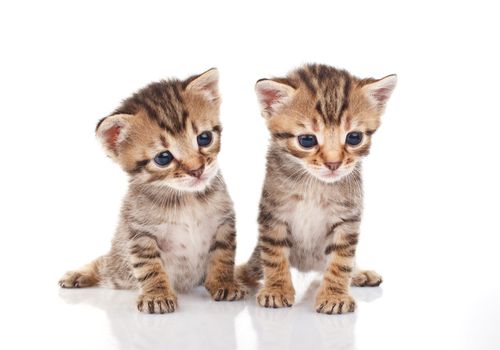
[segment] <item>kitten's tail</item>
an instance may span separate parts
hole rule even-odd
[[[246,264],[240,265],[236,267],[235,272],[235,276],[236,280],[240,282],[246,286],[251,288],[259,286],[259,280],[263,278],[263,274],[262,267],[260,259],[260,251],[258,247],[256,247],[249,260]]]

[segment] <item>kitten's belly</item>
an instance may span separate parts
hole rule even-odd
[[[196,220],[192,218],[187,222],[178,222],[161,225],[157,231],[158,242],[161,250],[161,257],[168,277],[173,287],[176,291],[183,292],[187,291],[203,282],[208,264],[209,253],[209,249],[217,227],[217,221],[213,218],[204,217]]]
[[[325,237],[328,229],[331,225],[332,219],[328,216],[332,216],[327,211],[319,207],[316,202],[310,201],[300,201],[289,213],[287,219],[291,232],[293,246],[290,250],[289,260],[291,265],[301,271],[322,271],[326,268],[327,258],[324,253],[326,246],[326,241]]]

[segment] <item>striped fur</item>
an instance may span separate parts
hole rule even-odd
[[[236,245],[235,217],[232,203],[217,165],[216,158],[220,148],[220,136],[222,129],[218,118],[220,101],[217,88],[218,72],[214,69],[180,82],[174,79],[151,84],[124,101],[114,113],[98,123],[96,132],[107,154],[119,164],[130,176],[130,185],[122,207],[119,224],[113,240],[110,252],[77,271],[70,271],[61,278],[60,285],[67,288],[86,287],[99,284],[113,288],[138,288],[140,292],[137,306],[140,311],[150,313],[173,312],[177,306],[176,292],[183,292],[203,282],[214,300],[237,300],[245,296],[245,288],[234,280],[234,260]],[[159,166],[153,161],[156,154],[169,150],[175,158],[168,166]],[[213,141],[206,147],[197,146],[197,135],[207,130],[213,134]]]
[[[356,269],[354,260],[362,211],[361,159],[368,154],[371,142],[371,137],[380,125],[380,117],[395,84],[395,75],[379,80],[357,78],[342,70],[318,64],[307,65],[292,72],[285,78],[264,79],[257,82],[256,89],[262,110],[272,137],[268,152],[266,176],[261,198],[259,220],[259,242],[248,263],[237,268],[237,276],[248,285],[255,286],[260,278],[264,278],[264,284],[257,294],[257,302],[264,307],[290,307],[294,301],[294,290],[290,276],[290,266],[303,271],[323,271],[323,281],[317,294],[316,307],[317,312],[335,314],[354,311],[355,303],[349,292],[349,284],[374,286],[381,283],[381,277],[373,271],[361,271]],[[302,147],[298,141],[298,135],[316,135],[318,145],[309,149]],[[352,131],[363,132],[362,143],[356,146],[346,145],[346,134]],[[339,163],[338,169],[332,170],[327,167],[328,163]]]

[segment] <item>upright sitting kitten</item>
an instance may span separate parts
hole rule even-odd
[[[66,273],[60,281],[60,286],[68,288],[87,287],[98,284],[119,288],[140,288],[140,293],[137,304],[139,311],[154,313],[173,312],[177,305],[176,291],[184,291],[203,282],[214,300],[236,300],[244,297],[245,289],[234,280],[235,232],[235,217],[232,203],[217,165],[216,158],[220,148],[221,125],[218,118],[220,102],[218,87],[218,70],[212,69],[202,74],[182,81],[172,79],[151,84],[124,101],[115,112],[98,123],[96,133],[108,155],[118,163],[130,176],[129,190],[123,203],[118,227],[109,253],[100,257],[79,270]]]
[[[380,117],[396,83],[396,75],[391,75],[379,80],[371,79],[359,79],[342,70],[323,65],[307,65],[290,73],[286,78],[262,79],[257,82],[256,89],[262,112],[273,138],[268,151],[266,176],[261,198],[259,220],[259,242],[248,263],[237,269],[238,278],[248,284],[254,284],[264,276],[264,284],[257,295],[258,304],[265,307],[275,307],[291,306],[294,302],[294,290],[291,280],[289,268],[293,266],[302,271],[319,270],[324,271],[324,277],[316,298],[316,311],[322,313],[337,314],[354,311],[355,302],[349,294],[349,283],[358,286],[377,286],[382,282],[381,277],[373,271],[362,271],[355,269],[354,258],[362,211],[361,159],[368,154],[372,135],[380,125]]]

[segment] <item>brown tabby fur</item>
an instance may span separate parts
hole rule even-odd
[[[236,245],[235,217],[232,202],[227,192],[224,181],[217,167],[216,158],[220,148],[221,126],[219,120],[220,99],[217,88],[218,72],[213,69],[198,76],[194,76],[184,81],[174,79],[150,84],[129,98],[110,116],[101,120],[97,126],[96,132],[106,151],[130,176],[129,190],[123,202],[119,223],[110,252],[77,271],[71,271],[65,274],[60,281],[61,286],[67,288],[87,287],[98,284],[118,288],[139,288],[140,292],[137,306],[140,311],[151,313],[173,312],[177,306],[176,291],[185,291],[204,282],[206,288],[215,300],[237,300],[245,296],[245,288],[234,280],[234,260]],[[154,162],[155,155],[168,149],[175,159],[167,166],[161,167]],[[197,135],[207,130],[214,136],[211,144],[205,147],[197,146]]]
[[[354,259],[362,211],[361,159],[368,154],[373,133],[377,130],[386,103],[395,85],[395,76],[389,76],[380,80],[370,79],[359,79],[342,70],[323,65],[314,64],[305,66],[292,72],[285,78],[264,79],[257,82],[256,91],[272,137],[268,152],[266,176],[260,204],[258,244],[248,263],[237,268],[237,276],[248,285],[256,285],[259,279],[264,278],[264,283],[257,295],[258,304],[265,307],[290,307],[294,302],[295,293],[290,276],[290,266],[303,271],[315,270],[324,272],[323,280],[317,295],[316,310],[321,313],[336,314],[351,312],[355,309],[355,302],[349,293],[349,285],[364,286],[378,286],[382,281],[381,277],[373,271],[363,271],[356,269]],[[319,144],[309,150],[298,143],[297,135],[316,135]],[[353,131],[364,132],[363,141],[355,147],[345,143],[347,133]],[[330,171],[327,164],[334,164],[338,169]]]

